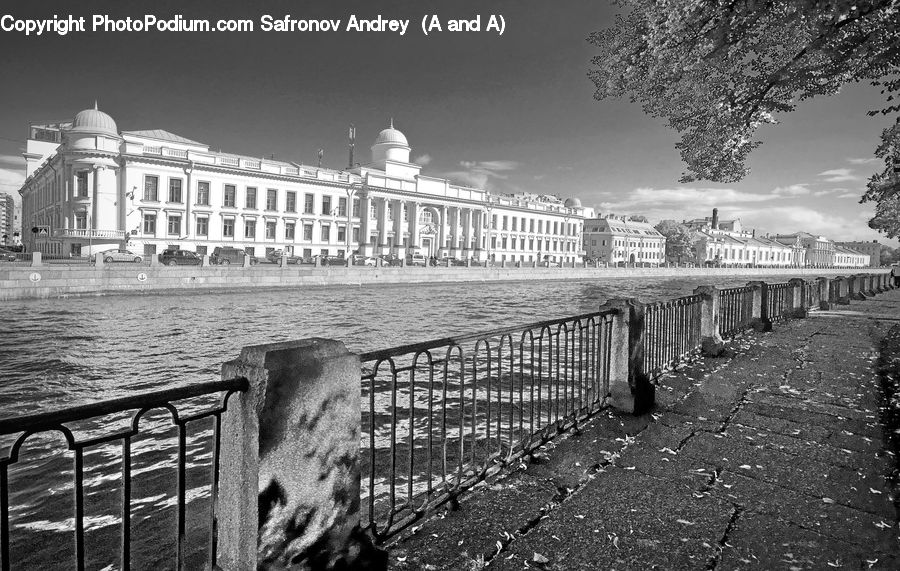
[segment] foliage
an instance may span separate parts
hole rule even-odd
[[[646,216],[642,215],[629,215],[627,219],[630,221],[638,222],[643,223],[649,223],[649,221]]]
[[[592,33],[587,39],[599,49],[589,76],[596,86],[595,98],[626,97],[641,104],[648,115],[665,119],[682,137],[677,146],[687,167],[682,182],[704,179],[722,182],[736,182],[749,172],[744,163],[750,151],[761,143],[753,138],[759,125],[777,123],[776,114],[794,110],[797,102],[819,95],[832,95],[849,82],[870,81],[881,87],[888,105],[879,112],[890,115],[900,110],[893,97],[900,92],[900,44],[897,40],[900,18],[897,0],[615,0],[625,10],[612,28]],[[886,179],[873,179],[866,200],[878,200],[893,197],[897,187],[896,176],[890,175],[889,196],[883,196]],[[889,156],[897,159],[897,123],[883,135]],[[887,224],[887,218],[899,212],[895,198],[888,202],[878,224]],[[895,227],[876,226],[894,233]]]
[[[662,220],[654,228],[666,237],[666,260],[669,262],[695,262],[696,255],[694,246],[698,238],[697,234],[684,225],[673,220]]]
[[[876,203],[876,214],[868,223],[870,228],[883,232],[890,238],[900,237],[900,117],[893,126],[883,131],[881,143],[876,150],[876,156],[884,160],[884,169],[870,178],[867,184],[867,190],[860,202],[864,203],[870,201]]]

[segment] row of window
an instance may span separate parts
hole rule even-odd
[[[498,249],[522,250],[526,250],[526,238],[503,238],[491,237],[491,249]],[[548,240],[536,239],[537,251],[543,251],[574,251],[574,245],[570,242],[561,242],[557,240]],[[528,239],[528,246],[527,250],[535,250],[535,239]]]
[[[553,221],[551,227],[551,221],[546,220],[546,233],[543,219],[528,219],[521,217],[503,215],[501,220],[502,224],[502,230],[507,231],[517,231],[541,234],[560,234],[572,236],[579,234],[578,229],[579,224],[557,221]],[[495,213],[492,217],[491,223],[493,230],[497,230],[499,217]]]
[[[772,251],[759,251],[758,256],[756,250],[730,249],[721,250],[709,248],[707,254],[709,258],[718,257],[722,259],[741,260],[751,260],[751,251],[752,253],[752,259],[779,261],[789,261],[791,258],[791,252],[780,251],[776,252]]]
[[[166,218],[166,234],[175,236],[182,234],[182,215],[169,214]],[[157,213],[144,213],[142,228],[144,235],[157,235]],[[196,236],[209,236],[209,217],[197,217],[195,231]],[[249,239],[255,239],[257,232],[257,220],[245,220],[243,224],[243,237]],[[222,219],[222,236],[226,238],[235,238],[235,219]],[[266,221],[264,225],[265,231],[265,239],[276,240],[276,221]],[[313,241],[314,224],[302,224],[302,240]],[[285,225],[285,240],[294,240],[296,236],[296,223],[288,222]],[[329,242],[331,238],[331,225],[323,225],[320,229],[320,241]],[[344,242],[346,238],[346,226],[337,226],[337,242]],[[359,228],[355,226],[352,230],[352,238],[355,243],[359,241]]]

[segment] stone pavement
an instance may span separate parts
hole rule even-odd
[[[453,506],[406,531],[390,548],[391,569],[541,569],[564,570],[625,569],[900,569],[897,511],[886,476],[895,465],[894,454],[883,447],[883,428],[879,421],[880,381],[874,370],[882,340],[893,325],[900,327],[900,290],[895,290],[833,311],[814,312],[809,318],[776,323],[771,333],[748,333],[731,343],[726,357],[699,361],[661,379],[655,412],[641,417],[602,412],[571,435],[558,439],[507,477],[480,485]]]

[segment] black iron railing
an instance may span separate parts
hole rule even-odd
[[[77,406],[61,410],[0,420],[0,436],[4,445],[0,459],[0,567],[3,571],[38,564],[33,561],[73,561],[67,567],[79,569],[109,565],[111,543],[119,545],[118,567],[123,570],[131,569],[133,539],[137,537],[144,550],[165,561],[172,552],[166,548],[172,537],[176,570],[215,562],[214,498],[217,492],[221,416],[232,393],[247,390],[248,381],[242,378],[204,383]],[[17,493],[17,485],[35,491],[32,480],[44,476],[59,477],[63,472],[71,475],[73,518],[60,523],[45,519],[37,519],[46,527],[54,523],[73,532],[72,547],[59,547],[58,535],[47,541],[58,545],[51,546],[35,540],[40,534],[17,538],[14,529],[36,530],[35,518],[60,518],[60,497],[48,503],[45,514],[39,504],[16,505],[43,499]],[[175,515],[172,530],[153,529],[160,537],[147,533],[149,517],[132,518],[136,504],[132,494],[136,476],[156,475],[163,467],[171,468],[174,460],[175,484],[174,498],[163,495],[141,498],[141,505],[153,507],[174,503]],[[209,499],[206,521],[208,545],[198,548],[200,560],[189,561],[186,552],[188,485]],[[158,427],[162,419],[146,419],[155,408],[167,414],[176,432],[176,445],[167,449],[158,439],[138,440]],[[51,458],[54,443],[47,438],[51,432],[63,436],[67,456],[72,456],[72,468],[66,468],[64,460]],[[102,525],[96,542],[86,541],[86,519],[89,507],[91,520],[113,525]],[[193,454],[188,468],[189,424],[192,428],[204,419],[211,419],[212,430],[190,435]],[[118,480],[118,502],[110,500],[111,492],[100,493],[101,483]],[[86,504],[85,473],[90,477],[90,506]],[[39,465],[31,469],[20,457],[27,452],[30,461]],[[205,472],[206,482],[198,482],[200,472]],[[118,543],[114,537],[114,524],[118,524]],[[49,483],[36,487],[48,493]],[[59,496],[58,489],[49,488],[49,494]],[[142,449],[138,452],[131,447],[136,443]],[[215,403],[215,394],[222,397]]]
[[[809,311],[818,310],[822,301],[821,296],[820,284],[815,280],[807,280],[805,286],[805,308]]]
[[[793,302],[794,288],[792,284],[786,283],[766,284],[767,294],[767,316],[770,321],[782,320],[790,317],[793,307]]]
[[[361,355],[363,390],[363,449],[361,458],[364,483],[364,520],[377,539],[388,537],[425,512],[463,490],[601,408],[609,391],[612,319],[615,310],[611,310],[367,353]]]
[[[654,378],[671,369],[680,362],[684,361],[701,348],[701,311],[702,297],[698,295],[691,295],[672,300],[659,302],[645,306],[644,361],[644,369]]]
[[[753,288],[749,286],[729,288],[719,290],[719,332],[722,337],[731,337],[750,327],[753,309]]]

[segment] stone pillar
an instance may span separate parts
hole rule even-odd
[[[251,256],[247,254],[245,254],[243,258],[242,268],[243,267],[247,268],[251,266],[252,264],[251,260]]]
[[[440,219],[438,222],[438,230],[437,237],[438,243],[435,252],[435,257],[440,259],[447,250],[447,206],[441,206],[439,212]]]
[[[160,265],[159,255],[157,254],[151,254],[149,257],[149,264],[151,267]]]
[[[33,267],[42,266],[42,253],[37,250],[32,251],[31,266]]]
[[[269,569],[288,569],[301,562],[339,562],[343,568],[357,568],[358,557],[372,557],[373,549],[359,529],[360,477],[358,460],[360,433],[360,360],[337,341],[316,338],[243,348],[239,359],[223,364],[222,379],[247,378],[249,390],[233,395],[222,418],[219,487],[215,506],[218,565],[224,570]]]
[[[210,260],[209,255],[204,255],[202,256],[201,261],[201,266],[206,267],[210,266]]]
[[[832,291],[829,298],[836,304],[841,305],[847,305],[850,303],[849,290],[849,286],[847,278],[843,276],[837,276],[832,281]]]
[[[460,236],[459,221],[459,207],[449,207],[448,214],[448,220],[450,243],[449,251],[448,253],[450,257],[464,257],[458,253]]]
[[[752,290],[753,299],[752,304],[752,315],[750,324],[756,331],[763,332],[767,332],[772,330],[772,325],[771,320],[768,314],[768,290],[766,282],[760,281],[752,281],[747,284]]]
[[[283,252],[279,259],[279,267],[283,269],[284,268],[286,267],[287,263],[287,257]]]
[[[808,315],[808,310],[806,298],[808,294],[806,290],[807,286],[806,281],[801,278],[793,278],[788,281],[788,284],[792,286],[793,291],[791,307],[791,317],[796,318],[806,318]]]
[[[479,210],[472,211],[470,216],[474,230],[474,234],[475,242],[471,249],[470,255],[481,261],[483,248],[482,244],[484,237],[485,211]],[[489,219],[487,222],[490,223]]]
[[[724,342],[720,334],[720,314],[718,289],[713,286],[700,286],[695,289],[693,293],[702,297],[700,326],[701,344],[701,351],[704,357],[720,357],[724,351]]]
[[[367,195],[360,198],[360,221],[359,244],[359,254],[366,256],[373,256],[374,252],[370,242],[370,224],[371,198]],[[317,257],[317,266],[319,265]]]
[[[833,302],[830,298],[831,284],[831,279],[826,277],[818,277],[816,280],[816,286],[819,290],[819,308],[825,310],[830,309]]]
[[[863,275],[855,274],[848,277],[847,281],[848,283],[848,295],[851,300],[865,300],[866,296],[863,292]]]
[[[419,211],[419,204],[415,202],[410,202],[407,204],[408,210],[408,222],[409,244],[407,255],[415,252],[415,250],[418,246],[418,235],[417,231]]]
[[[462,215],[462,223],[463,245],[462,253],[466,258],[475,255],[472,244],[472,234],[473,226],[475,226],[476,236],[480,233],[478,226],[475,222],[476,217],[471,209],[463,209],[461,213]]]
[[[375,253],[380,254],[387,253],[387,236],[388,214],[388,201],[386,198],[379,197],[375,198],[376,210],[377,247]]]
[[[104,264],[104,259],[100,252],[92,255],[91,261],[93,265],[97,268],[103,268]]]
[[[644,370],[644,305],[633,299],[613,299],[600,306],[600,311],[613,310],[612,318],[612,327],[610,335],[609,404],[620,411],[637,414],[641,414],[652,408],[655,398],[655,389],[648,374]]]
[[[393,228],[394,232],[394,253],[400,258],[404,258],[406,254],[406,249],[404,245],[403,218],[403,209],[404,201],[397,199],[392,202],[394,211],[394,224]]]
[[[865,278],[865,292],[868,296],[873,297],[877,294],[875,282],[875,276],[872,274],[866,273],[868,274],[864,274]]]

